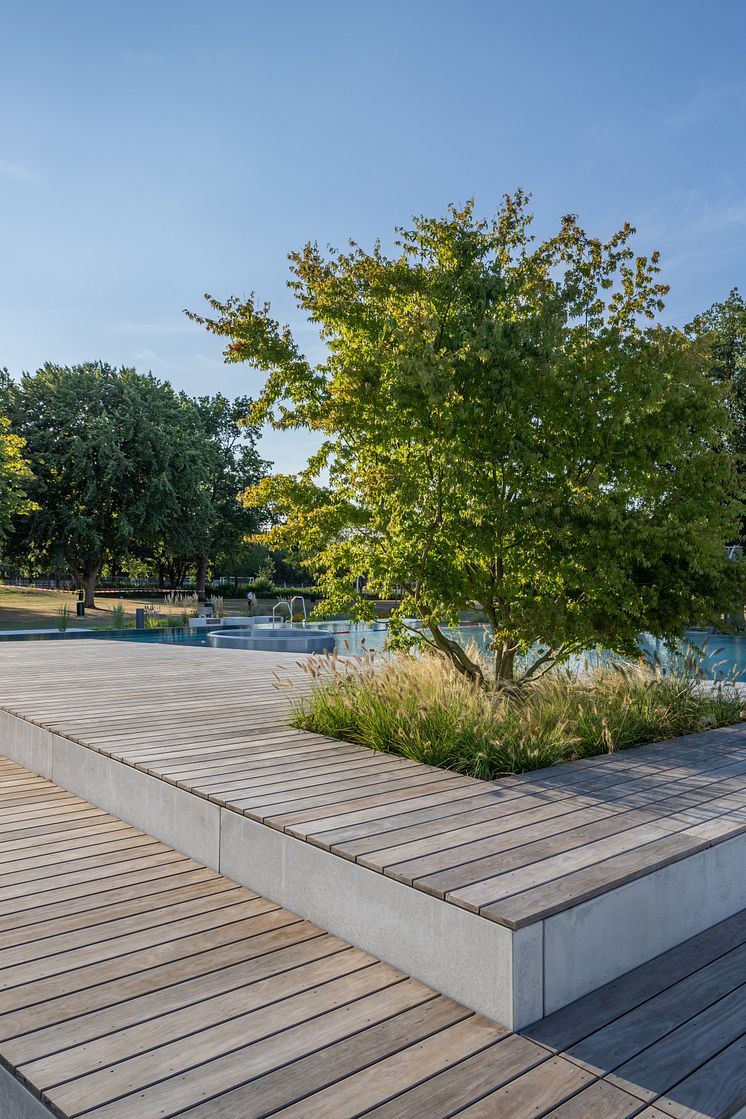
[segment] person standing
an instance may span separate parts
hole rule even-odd
[[[255,600],[255,595],[253,590],[249,588],[247,595],[247,602],[249,615],[253,613],[254,604]]]

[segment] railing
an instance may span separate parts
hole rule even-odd
[[[272,610],[272,625],[275,626],[276,616],[276,611],[283,606],[288,609],[288,620],[292,623],[292,612],[290,603],[284,600],[279,600],[274,606]]]
[[[300,595],[294,595],[290,600],[290,621],[294,618],[293,605],[296,601],[300,602],[304,626],[307,620],[307,611],[304,597]]]

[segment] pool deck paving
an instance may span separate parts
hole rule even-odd
[[[519,1033],[511,1032],[285,909],[5,758],[0,757],[0,1113],[4,1119],[78,1118],[103,1119],[264,1119],[350,1119],[363,1115],[380,1119],[541,1119],[732,1119],[746,1114],[746,910]]]
[[[3,644],[0,648],[0,741],[12,758],[207,864],[513,1029],[539,1019],[746,907],[746,726],[727,727],[490,784],[288,727],[287,700],[308,682],[294,655],[91,641]]]

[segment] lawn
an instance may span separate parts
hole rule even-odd
[[[111,626],[114,608],[121,602],[124,606],[127,623],[134,622],[136,608],[145,606],[154,607],[162,614],[173,614],[175,624],[181,624],[183,609],[167,606],[161,598],[130,596],[125,597],[109,594],[98,597],[96,610],[87,609],[85,618],[78,618],[76,614],[77,592],[72,592],[32,588],[0,587],[0,631],[42,628],[58,628],[60,620],[59,611],[66,604],[69,610],[68,628],[94,629]],[[245,600],[224,599],[224,609],[231,613],[243,613],[247,609]]]

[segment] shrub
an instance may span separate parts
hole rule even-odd
[[[743,715],[736,690],[727,686],[704,686],[694,673],[679,670],[666,674],[660,668],[618,663],[596,667],[586,673],[558,669],[518,691],[495,693],[484,690],[454,671],[443,659],[431,655],[383,657],[371,653],[359,658],[341,658],[335,655],[310,658],[303,666],[311,678],[308,693],[295,696],[291,718],[293,726],[389,752],[423,763],[486,779],[538,769],[564,761],[622,749],[703,729],[738,722]]]
[[[126,625],[126,616],[123,601],[120,599],[115,605],[112,610],[111,617],[111,627],[114,629],[123,629]]]

